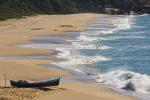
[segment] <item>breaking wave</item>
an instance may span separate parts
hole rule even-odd
[[[96,76],[97,81],[103,83],[114,86],[118,88],[122,88],[130,90],[133,90],[134,88],[134,91],[145,93],[150,94],[150,76],[146,75],[147,74],[142,74],[129,71],[121,70],[114,70],[116,71],[107,72],[109,73],[100,74]]]

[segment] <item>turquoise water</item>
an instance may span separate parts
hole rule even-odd
[[[102,44],[111,46],[112,48],[112,49],[108,51],[103,51],[105,52],[100,54],[103,54],[105,56],[111,56],[112,60],[105,63],[101,63],[102,66],[109,69],[110,67],[117,68],[127,68],[128,70],[144,74],[150,74],[150,32],[150,16],[143,17],[143,16],[141,17],[135,17],[134,23],[135,27],[134,26],[129,29],[125,30],[121,30],[116,32],[113,34],[109,35],[109,37],[111,40],[102,42]],[[102,36],[104,37],[108,37],[107,35]],[[110,52],[110,54],[107,53]],[[100,43],[99,41],[98,43]]]
[[[106,72],[111,71],[117,69],[124,69],[135,72],[143,74],[150,74],[150,16],[148,15],[146,16],[136,16],[134,17],[130,20],[132,24],[131,27],[123,30],[119,30],[112,33],[113,34],[106,34],[96,36],[99,37],[107,38],[110,40],[102,41],[98,41],[94,44],[103,45],[105,45],[111,47],[112,47],[112,49],[104,50],[97,50],[91,51],[85,50],[87,51],[80,51],[86,55],[90,55],[93,56],[98,54],[99,55],[100,55],[111,58],[111,60],[103,62],[97,62],[91,65],[97,69],[102,72]],[[89,66],[91,66],[90,64]]]

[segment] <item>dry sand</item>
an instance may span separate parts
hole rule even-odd
[[[24,56],[40,54],[52,54],[56,53],[52,50],[42,50],[25,48],[17,47],[16,45],[24,44],[29,43],[33,35],[34,36],[62,33],[69,31],[82,31],[85,25],[86,26],[93,19],[101,15],[97,14],[73,14],[71,15],[41,15],[30,17],[29,17],[22,19],[13,19],[6,21],[4,21],[0,22],[0,57],[3,57]],[[3,89],[5,88],[0,88],[0,100],[2,99],[7,100],[32,100],[36,99],[41,100],[51,100],[49,99],[56,100],[135,100],[135,99],[115,92],[107,88],[102,86],[98,86],[94,84],[76,83],[65,83],[57,87],[52,88],[46,92],[42,90],[34,89],[21,89],[9,88]],[[51,62],[52,61],[41,59],[6,59],[0,58],[0,86],[4,86],[4,74],[7,74],[7,86],[9,86],[9,80],[12,79],[19,79],[32,80],[30,81],[45,79],[51,77],[57,77],[70,76],[71,74],[67,72],[50,68],[47,68],[40,65],[41,64],[50,64]]]

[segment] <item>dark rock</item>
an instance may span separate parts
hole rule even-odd
[[[133,83],[131,82],[130,82],[125,85],[126,86],[121,89],[124,89],[134,91],[136,90]]]

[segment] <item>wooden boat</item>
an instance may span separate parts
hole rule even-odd
[[[59,84],[60,78],[55,78],[57,79],[46,80],[48,81],[43,81],[39,82],[31,83],[25,80],[20,80],[14,81],[16,80],[10,80],[10,83],[12,87],[25,88],[38,88],[43,87],[54,86],[58,86]]]

